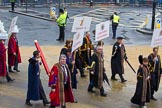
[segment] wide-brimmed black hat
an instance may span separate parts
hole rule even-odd
[[[124,38],[120,36],[121,37],[117,37],[117,40],[121,40],[124,39]]]

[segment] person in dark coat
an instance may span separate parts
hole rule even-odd
[[[71,73],[71,78],[72,84],[71,84],[73,89],[77,89],[77,79],[76,75],[77,73],[77,69],[75,65],[75,61],[73,57],[75,56],[71,53],[71,48],[70,48],[68,49],[67,50],[67,57],[66,62]]]
[[[88,75],[85,75],[84,68],[84,63],[82,62],[85,62],[82,57],[81,55],[81,51],[79,50],[77,50],[81,48],[78,48],[75,52],[76,52],[75,63],[77,69],[79,69],[80,74],[81,78],[84,78]]]
[[[93,8],[93,0],[90,0],[90,8]]]
[[[16,36],[19,31],[17,27],[18,26],[15,26],[9,39],[8,46],[8,64],[9,72],[13,72],[12,67],[13,66],[14,66],[14,70],[18,72],[20,72],[20,70],[18,70],[18,63],[22,63],[21,62],[20,50],[19,49],[17,36]]]
[[[14,11],[15,5],[16,0],[10,0],[11,4],[11,8],[13,12]]]
[[[90,79],[90,83],[88,89],[89,92],[93,92],[93,86],[98,89],[100,90],[100,95],[105,97],[106,96],[108,95],[104,92],[103,84],[104,78],[103,74],[104,76],[104,61],[102,55],[103,51],[103,47],[101,46],[97,46],[96,51],[96,53],[95,51],[91,58],[91,68],[92,66],[91,74],[95,76],[91,77],[93,79]]]
[[[150,90],[151,89],[150,86],[150,73],[148,67],[148,58],[142,58],[142,63],[139,67],[137,74],[137,79],[136,90],[134,96],[131,98],[131,102],[134,104],[136,104],[140,106],[141,107],[145,107],[145,102],[150,102],[151,95]]]
[[[116,81],[117,79],[115,77],[116,73],[117,75],[118,73],[121,80],[122,83],[128,81],[126,80],[125,80],[122,74],[124,74],[124,60],[127,59],[125,47],[123,43],[123,37],[119,37],[118,36],[117,41],[113,46],[112,52],[111,63],[111,69],[112,73],[111,80],[112,80]]]
[[[72,48],[72,46],[73,40],[66,40],[65,45],[61,50],[60,55],[63,54],[65,54],[67,57],[67,50],[68,48]]]
[[[151,76],[151,81],[150,79],[151,83],[151,99],[153,100],[157,100],[153,95],[155,94],[153,93],[158,91],[161,77],[161,70],[162,72],[161,65],[161,59],[159,54],[158,56],[158,47],[154,47],[153,49],[153,53],[152,53],[148,56],[149,62],[149,68]]]
[[[33,57],[28,60],[29,61],[28,72],[28,88],[26,101],[26,105],[32,106],[32,103],[31,105],[30,100],[34,100],[35,101],[39,100],[43,100],[44,107],[46,104],[50,104],[49,103],[46,97],[41,81],[40,76],[40,69],[41,61],[40,63],[38,59],[40,58],[40,52],[38,51],[34,51],[33,53]]]

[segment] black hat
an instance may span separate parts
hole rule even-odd
[[[115,15],[117,15],[117,12],[114,12]]]
[[[121,40],[125,38],[122,37],[117,37],[117,40]]]
[[[64,10],[63,9],[59,9],[60,14],[61,13],[64,13]]]
[[[69,48],[68,47],[67,52],[71,52],[72,50],[73,49]]]
[[[140,64],[143,64],[143,55],[139,55],[138,59]]]

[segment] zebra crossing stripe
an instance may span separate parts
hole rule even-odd
[[[114,9],[106,8],[100,8],[96,9],[83,13],[70,17],[72,18],[82,16],[88,17],[92,17],[92,21],[95,23],[98,23],[108,20],[113,13],[114,11]],[[128,17],[125,18],[125,16],[130,16],[134,17],[131,15],[135,15],[137,14],[138,16],[139,12],[131,12],[125,13],[125,11],[122,15],[121,13],[121,18],[122,16],[119,26],[125,27],[129,27],[131,29],[142,27],[143,27],[143,26],[145,23],[145,21],[144,21],[146,17],[145,15],[140,16],[140,20],[138,17],[138,19],[134,19],[134,20],[128,23],[127,23],[123,21],[128,20]]]

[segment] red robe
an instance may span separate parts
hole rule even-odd
[[[19,47],[17,44],[15,37],[11,35],[11,36],[8,43],[8,62],[9,66],[14,66],[15,61],[16,57],[16,56],[12,54],[15,52],[18,58],[18,63],[21,63],[21,59]]]
[[[51,101],[51,105],[57,106],[61,106],[59,105],[64,106],[65,104],[65,102],[74,102],[74,99],[72,91],[71,83],[70,72],[67,66],[66,67],[66,68],[68,72],[68,80],[67,85],[68,83],[68,88],[66,89],[64,89],[64,76],[63,72],[61,68],[61,66],[58,62],[57,64],[55,64],[51,70],[51,72],[49,78],[49,87],[54,88],[55,88],[55,91],[51,91],[49,95]]]
[[[6,70],[6,49],[3,43],[1,41],[0,46],[0,76],[6,76],[7,71]]]

